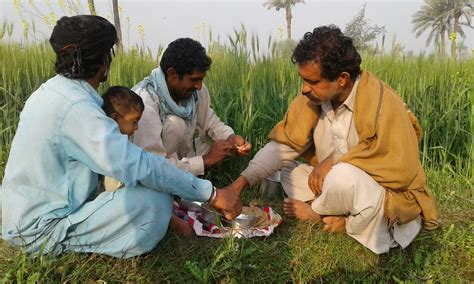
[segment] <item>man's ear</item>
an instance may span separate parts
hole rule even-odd
[[[171,67],[166,70],[166,78],[169,79],[173,80],[178,79],[179,76],[177,72],[174,68]]]
[[[343,88],[344,87],[348,84],[351,78],[350,74],[347,72],[343,72],[339,75],[338,80],[339,86]]]

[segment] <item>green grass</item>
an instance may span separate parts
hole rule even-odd
[[[127,260],[123,260],[92,254],[68,254],[55,258],[47,256],[36,258],[26,258],[23,252],[0,241],[0,278],[7,282],[39,281],[44,282],[126,281],[137,282],[171,281],[176,282],[244,282],[250,281],[273,282],[350,282],[354,281],[409,282],[474,282],[473,246],[474,242],[472,168],[473,82],[474,60],[454,61],[425,57],[400,58],[382,55],[363,55],[363,68],[373,72],[399,92],[419,119],[424,129],[424,137],[420,145],[420,157],[427,172],[429,184],[437,199],[444,226],[432,233],[422,232],[407,250],[395,249],[388,254],[376,256],[346,235],[333,235],[322,232],[319,226],[296,222],[286,218],[273,235],[267,238],[217,240],[197,237],[186,239],[169,233],[151,254]],[[242,30],[232,37],[233,44],[226,46],[214,44],[209,47],[213,61],[213,65],[205,80],[211,94],[212,104],[219,116],[254,145],[252,155],[267,142],[267,133],[284,114],[288,103],[298,92],[301,82],[286,52],[270,41],[264,56],[258,56],[261,46],[255,37],[248,38]],[[21,109],[28,96],[53,74],[54,56],[49,47],[43,44],[28,46],[0,42],[0,173],[2,177]],[[133,51],[115,56],[109,82],[100,89],[116,84],[132,86],[150,72],[156,65],[156,60],[145,52]],[[208,176],[218,186],[224,186],[237,177],[250,159],[246,159],[227,161],[211,170]],[[259,197],[255,189],[245,191],[243,198],[245,204]],[[270,202],[263,201],[281,213],[281,198]]]
[[[448,172],[428,172],[430,184],[437,198],[443,221],[443,227],[431,233],[422,232],[407,249],[392,249],[390,253],[378,256],[367,250],[347,235],[324,233],[318,225],[296,222],[285,217],[283,222],[269,238],[229,239],[218,240],[198,237],[182,238],[170,232],[151,254],[127,260],[123,260],[92,254],[68,254],[58,257],[26,258],[20,250],[10,247],[4,243],[0,243],[0,273],[6,281],[39,279],[43,282],[79,282],[103,280],[109,282],[121,281],[142,282],[170,281],[175,282],[233,282],[237,283],[254,281],[263,282],[308,282],[312,281],[337,282],[367,281],[396,282],[400,281],[417,282],[431,281],[449,283],[474,281],[474,227],[473,223],[474,211],[470,193],[461,178],[454,177]],[[281,198],[270,202],[260,201],[269,204],[281,213]],[[258,197],[257,193],[247,191],[243,200],[248,201]]]

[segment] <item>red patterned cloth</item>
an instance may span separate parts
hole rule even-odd
[[[242,237],[246,238],[268,236],[272,234],[274,230],[282,221],[281,216],[273,211],[271,207],[263,207],[262,209],[265,213],[268,219],[268,225],[264,227],[244,229],[238,228],[238,229],[229,227],[219,226],[215,224],[205,222],[201,216],[200,212],[182,210],[175,203],[174,214],[183,219],[188,221],[195,231],[196,235],[216,238],[220,238],[232,236],[240,238]]]

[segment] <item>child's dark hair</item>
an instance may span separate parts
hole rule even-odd
[[[133,109],[143,112],[144,108],[144,104],[142,98],[129,88],[121,86],[115,86],[108,88],[102,97],[103,101],[102,108],[107,116],[111,116],[113,113],[117,113],[121,115],[127,114]]]

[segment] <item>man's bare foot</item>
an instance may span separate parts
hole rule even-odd
[[[344,232],[346,231],[345,226],[346,222],[344,216],[327,216],[322,218],[322,220],[324,223],[323,231],[324,230],[328,232]]]
[[[284,204],[283,208],[286,215],[290,217],[294,217],[301,220],[306,220],[312,222],[319,222],[321,219],[320,215],[313,211],[310,205],[302,201],[290,198],[285,198],[284,200]]]
[[[194,235],[194,231],[190,224],[186,221],[172,214],[170,222],[170,227],[172,231],[181,236],[190,236]]]

